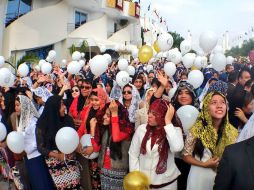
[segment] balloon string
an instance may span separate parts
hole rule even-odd
[[[64,154],[64,162],[69,171],[71,172],[71,170],[70,170],[68,165],[66,161],[67,159],[66,158],[66,154]],[[74,162],[79,165],[79,166],[81,169],[82,170],[83,169],[82,165],[78,162],[77,162],[74,160],[69,160],[67,161]]]

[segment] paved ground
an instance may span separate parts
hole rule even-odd
[[[14,184],[12,182],[10,185],[10,189],[8,187],[8,183],[4,181],[1,179],[0,184],[0,190],[11,190],[15,190]]]

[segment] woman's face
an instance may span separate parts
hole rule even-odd
[[[52,84],[48,84],[50,83],[46,84],[46,88],[50,91],[48,92],[52,92],[53,89]]]
[[[15,113],[16,111],[17,115],[20,115],[21,111],[21,103],[17,100],[15,100]]]
[[[225,117],[227,110],[226,102],[224,98],[220,95],[214,95],[209,103],[208,108],[209,113],[213,119],[223,119]]]
[[[134,81],[134,85],[139,91],[142,87],[143,83],[141,79],[137,79]]]
[[[108,94],[112,93],[111,92],[111,88],[112,89],[110,85],[107,83],[105,88],[106,88],[107,95]]]
[[[74,86],[76,87],[73,87],[71,93],[72,91],[72,97],[75,98],[79,96],[80,95],[80,91],[78,87]]]
[[[62,99],[59,111],[60,117],[64,117],[65,116],[66,108],[66,107]]]
[[[123,91],[123,96],[124,100],[128,100],[127,101],[132,99],[132,89],[128,86],[124,88]]]
[[[100,107],[100,100],[97,96],[93,95],[90,96],[90,101],[94,110],[98,110]]]
[[[243,107],[242,108],[243,112],[246,114],[251,114],[252,113],[254,108],[254,104],[253,99],[250,103]]]
[[[156,113],[154,113],[154,112],[150,110],[148,113],[148,124],[151,126],[157,126],[158,125],[156,121],[156,116],[155,118]]]
[[[111,116],[110,118],[111,114],[110,116],[110,111],[111,110],[107,109],[103,117],[103,125],[109,125],[111,121]]]
[[[192,97],[190,92],[188,92],[190,91],[186,89],[182,89],[181,91],[180,89],[177,99],[178,101],[181,106],[187,105],[191,105],[192,103]]]

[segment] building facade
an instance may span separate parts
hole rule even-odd
[[[89,44],[89,50],[99,51],[99,46],[104,46],[108,49],[112,49],[117,45],[140,45],[142,41],[139,18],[139,4],[123,0],[0,0],[0,19],[5,22],[0,22],[0,55],[2,55],[7,59],[14,57],[16,61],[29,52],[33,52],[43,59],[49,50],[53,49],[57,51],[57,61],[61,61],[61,59],[70,59],[70,53],[69,49],[72,45],[79,46],[85,41]]]

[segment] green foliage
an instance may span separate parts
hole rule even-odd
[[[252,39],[248,41],[244,41],[244,42],[241,48],[237,47],[239,46],[231,48],[230,50],[226,51],[226,55],[228,56],[230,55],[234,57],[244,56],[248,56],[249,51],[254,50],[254,40]]]
[[[169,32],[169,34],[171,34],[173,38],[174,42],[172,48],[178,48],[180,51],[180,45],[181,43],[184,39],[180,34],[175,31],[176,32]]]
[[[85,40],[81,43],[80,47],[76,47],[73,43],[72,46],[68,48],[71,56],[73,53],[73,52],[78,51],[82,53],[83,51],[83,53],[87,52],[87,50],[89,46],[88,42]]]
[[[33,64],[37,64],[39,62],[39,58],[36,54],[32,53],[28,53],[22,57],[17,63],[17,67],[21,64],[25,62],[28,63]]]

